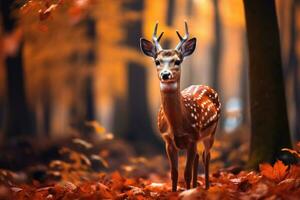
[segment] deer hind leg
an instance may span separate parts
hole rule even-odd
[[[178,152],[175,146],[171,140],[170,138],[166,138],[166,150],[169,161],[170,166],[171,170],[172,189],[173,193],[174,192],[177,190],[178,174]]]
[[[209,172],[210,154],[210,150],[213,145],[214,141],[214,136],[216,129],[216,124],[212,132],[209,137],[204,139],[203,142],[204,146],[204,150],[202,156],[203,164],[204,164],[205,182],[205,189],[209,189],[209,184],[210,186],[209,179]]]
[[[198,171],[199,158],[199,154],[197,153],[194,160],[193,171],[193,188],[197,187],[197,183]]]
[[[185,167],[184,176],[186,184],[186,188],[189,189],[190,189],[192,174],[192,170],[195,159],[196,153],[196,143],[192,143],[190,144],[189,145],[187,151],[186,165]]]

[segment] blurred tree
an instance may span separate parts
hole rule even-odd
[[[251,125],[251,134],[250,155],[248,163],[248,167],[253,168],[257,168],[260,162],[274,162],[276,158],[281,158],[281,148],[291,146],[290,135],[287,116],[286,103],[282,70],[280,46],[279,33],[276,15],[275,4],[274,0],[243,0],[245,12],[247,33],[248,33],[249,59],[250,63],[249,70]]]
[[[150,151],[156,146],[160,144],[158,139],[155,135],[152,127],[150,118],[149,107],[147,100],[147,76],[146,69],[142,65],[138,63],[131,59],[128,64],[128,118],[128,122],[127,139],[132,141],[139,153],[154,153]],[[142,23],[141,18],[137,20],[131,21],[128,24],[127,44],[131,47],[139,51],[139,38],[142,31]],[[139,0],[134,0],[129,3],[125,4],[126,8],[140,12],[142,11],[143,7],[143,1]]]
[[[95,20],[91,16],[87,16],[86,20],[87,30],[86,34],[92,45],[91,45],[90,49],[88,49],[86,56],[87,63],[87,67],[91,68],[95,66],[96,60],[96,45],[95,47],[97,37],[96,30],[96,24]],[[95,114],[94,109],[95,111],[94,104],[94,100],[93,73],[89,73],[86,78],[85,82],[86,100],[86,120],[95,120]]]
[[[221,58],[222,46],[222,35],[221,22],[220,13],[219,4],[218,0],[213,0],[213,4],[214,22],[214,39],[212,47],[211,65],[212,69],[212,85],[214,89],[219,90],[219,71]]]
[[[220,14],[219,1],[217,0],[213,0],[213,5],[214,25],[214,40],[212,45],[211,60],[211,66],[212,76],[211,74],[212,81],[212,85],[215,90],[218,91],[220,90],[219,81],[220,70],[220,66],[222,47],[223,42],[222,39],[222,27]],[[222,129],[223,128],[224,124],[224,117],[221,117],[221,122],[220,120],[219,125]],[[223,106],[226,103],[222,102],[221,102]]]
[[[165,21],[165,24],[171,28],[174,23],[175,6],[176,2],[172,0],[168,0],[167,2],[167,6],[168,5],[166,9],[167,9],[167,13]],[[172,47],[171,48],[172,40],[170,38],[166,38],[166,36],[161,43],[163,48],[167,49],[171,49]]]
[[[167,6],[168,4],[167,13],[166,23],[168,26],[172,26],[173,24],[174,17],[175,5],[176,2],[173,0],[168,0]]]
[[[193,14],[193,9],[194,1],[192,0],[187,0],[187,4],[186,11],[188,17],[191,17]]]
[[[247,37],[246,32],[244,32],[243,39],[242,43],[243,43],[242,57],[241,66],[241,76],[240,83],[241,87],[240,88],[241,92],[242,108],[242,124],[249,128],[250,124],[249,107],[249,88],[248,71],[249,63],[248,65],[248,60],[247,41]]]
[[[53,104],[52,103],[52,99],[51,95],[49,91],[43,90],[42,98],[43,98],[41,103],[42,105],[42,110],[41,108],[42,113],[42,117],[41,122],[42,122],[41,131],[44,131],[41,133],[45,133],[45,135],[49,137],[51,132],[51,126],[50,122],[51,122],[50,118],[51,118]],[[43,87],[48,88],[50,88],[49,78],[47,77],[45,81],[44,79]],[[37,125],[38,127],[38,124]]]
[[[288,65],[287,67],[289,72],[292,72],[293,79],[293,83],[295,106],[295,125],[293,129],[293,136],[296,141],[300,141],[300,88],[300,69],[298,65],[299,64],[297,56],[297,16],[296,10],[299,9],[299,5],[300,1],[298,0],[293,0],[291,8],[291,14],[290,35],[290,43],[289,50]]]
[[[81,122],[93,114],[93,108],[87,106],[94,104],[87,103],[94,99],[89,97],[94,95],[86,88],[92,88],[88,86],[90,84],[89,77],[93,69],[89,66],[93,65],[94,40],[90,38],[93,33],[93,22],[88,20],[87,14],[89,10],[88,1],[79,3],[75,0],[61,2],[63,1],[25,0],[21,8],[17,13],[19,24],[23,31],[24,40],[26,40],[24,47],[24,63],[26,71],[30,76],[26,81],[26,85],[28,97],[28,101],[35,111],[37,129],[40,136],[48,135],[54,138],[61,137],[65,137],[71,133],[75,129],[70,129],[70,124],[77,120]]]
[[[17,21],[12,11],[18,6],[14,0],[4,0],[6,1],[1,1],[0,6],[1,15],[2,17],[6,44],[4,45],[6,50],[5,67],[6,67],[7,105],[5,132],[7,137],[18,136],[30,134],[34,132],[33,127],[33,121],[29,109],[26,98],[25,91],[25,85],[23,63],[23,55],[22,46],[23,48],[22,32],[16,25]]]

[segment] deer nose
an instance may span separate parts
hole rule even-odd
[[[169,71],[163,71],[163,73],[162,71],[160,75],[162,80],[167,80],[171,79],[171,72]]]

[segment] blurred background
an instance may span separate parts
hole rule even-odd
[[[213,87],[219,93],[223,108],[215,148],[236,145],[245,152],[248,145],[249,128],[248,87],[247,79],[248,57],[243,4],[242,0],[117,0],[110,1],[100,0],[41,0],[21,1],[1,0],[0,35],[0,140],[2,147],[14,151],[24,144],[24,138],[34,141],[29,145],[45,146],[46,142],[59,143],[70,137],[94,138],[94,133],[119,141],[137,155],[164,154],[164,147],[157,130],[156,117],[160,103],[159,84],[154,63],[150,58],[143,55],[139,48],[139,37],[151,38],[155,22],[159,21],[159,31],[165,32],[161,42],[163,48],[174,48],[179,41],[174,30],[184,31],[184,20],[187,20],[191,36],[197,38],[197,47],[195,53],[184,61],[182,68],[181,89],[193,84],[204,84]],[[289,120],[292,137],[296,140],[300,140],[300,73],[298,61],[300,57],[300,0],[276,0],[277,13],[280,30],[282,53]],[[4,154],[2,160],[9,159]]]

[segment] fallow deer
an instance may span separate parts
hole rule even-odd
[[[204,164],[205,176],[205,188],[209,189],[209,173],[210,151],[214,141],[214,137],[220,114],[220,104],[218,94],[210,87],[202,85],[192,85],[180,92],[180,86],[181,64],[186,56],[190,55],[194,52],[196,45],[196,38],[188,39],[189,35],[187,23],[185,21],[185,36],[183,37],[176,31],[180,41],[175,49],[163,49],[159,43],[162,36],[163,32],[157,38],[157,33],[158,23],[156,23],[152,39],[153,43],[143,38],[140,39],[140,46],[144,54],[153,58],[157,69],[158,76],[160,83],[161,99],[162,103],[158,115],[158,127],[163,139],[164,139],[171,170],[172,187],[172,191],[177,191],[178,173],[178,150],[182,149],[187,151],[186,168],[185,166],[184,177],[187,189],[190,189],[192,179],[193,177],[193,187],[197,187],[197,176],[199,157],[197,150],[197,143],[202,141],[204,145],[204,150],[202,155],[202,159]]]

